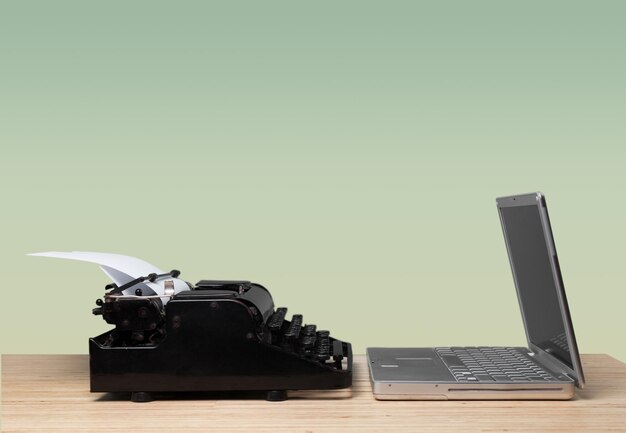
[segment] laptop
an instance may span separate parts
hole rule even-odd
[[[367,356],[374,397],[380,400],[432,400],[535,399],[569,399],[574,396],[576,387],[584,387],[584,378],[549,219],[544,194],[536,193],[499,198],[496,200],[529,347],[447,347],[425,348],[367,348]]]

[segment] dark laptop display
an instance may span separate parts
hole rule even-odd
[[[522,205],[524,206],[506,207],[499,208],[501,213],[522,312],[525,323],[529,341],[536,346],[551,354],[571,368],[573,367],[570,348],[565,334],[565,318],[561,310],[558,298],[558,285],[551,267],[550,253],[547,246],[540,215],[540,208],[535,205]]]

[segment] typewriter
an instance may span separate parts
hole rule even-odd
[[[89,340],[91,392],[131,393],[131,401],[146,402],[155,399],[155,393],[233,391],[258,391],[270,401],[287,400],[289,390],[335,389],[350,387],[352,382],[352,352],[350,344],[332,337],[328,331],[306,322],[300,314],[287,315],[287,307],[275,308],[271,293],[262,285],[246,281],[203,280],[194,285],[187,283],[180,285],[179,271],[152,273],[134,278],[120,285],[114,283],[106,286],[103,298],[97,299],[93,314],[99,315],[115,328]],[[110,276],[110,268],[100,265]]]

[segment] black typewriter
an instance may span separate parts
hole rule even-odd
[[[98,299],[93,314],[100,315],[115,328],[90,340],[90,379],[92,392],[131,392],[131,400],[138,402],[152,401],[155,393],[233,391],[262,391],[269,401],[287,400],[287,390],[336,389],[352,386],[352,353],[350,344],[331,337],[329,331],[318,329],[316,325],[305,323],[301,314],[294,314],[288,319],[287,308],[275,308],[271,294],[264,286],[246,281],[201,281],[187,290],[174,293],[166,278],[178,278],[178,270],[162,275],[150,275],[138,278],[122,286],[109,285],[103,299]],[[128,296],[129,290],[143,281],[164,280],[165,295],[154,296],[137,289]]]

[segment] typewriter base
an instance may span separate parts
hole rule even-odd
[[[352,382],[352,355],[349,343],[344,343],[346,350],[345,369],[333,371],[263,344],[252,344],[236,347],[237,354],[224,354],[225,349],[213,351],[171,350],[165,344],[156,348],[102,348],[93,338],[90,343],[91,392],[130,393],[132,402],[150,402],[161,395],[187,393],[186,399],[195,394],[202,398],[209,394],[211,398],[222,398],[220,394],[233,397],[233,393],[264,398],[269,401],[282,401],[287,399],[289,390],[340,389],[350,387]],[[218,360],[210,354],[222,352]]]
[[[132,392],[130,400],[136,403],[144,403],[151,402],[157,399],[153,393],[149,392]],[[267,391],[265,398],[267,401],[274,402],[279,402],[284,401],[288,399],[288,392],[285,390],[275,390],[271,391]]]

